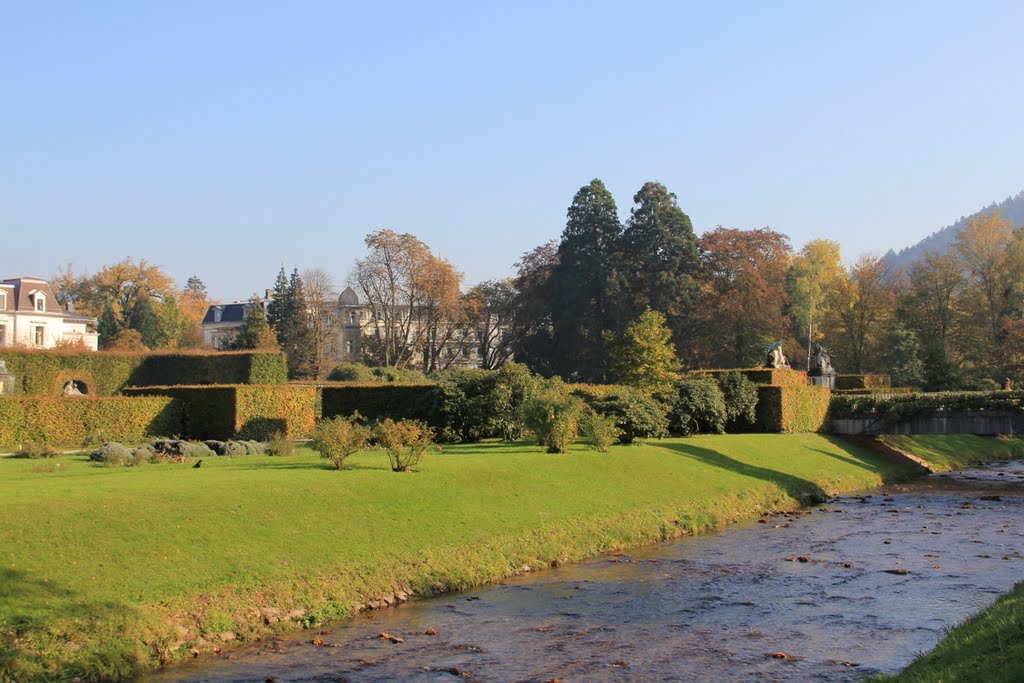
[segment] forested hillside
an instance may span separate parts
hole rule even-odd
[[[999,203],[994,202],[990,205],[972,215],[960,218],[956,222],[933,233],[916,244],[905,248],[897,252],[890,250],[884,257],[886,264],[891,268],[899,268],[908,267],[926,253],[931,252],[942,254],[947,252],[955,240],[956,236],[967,224],[972,218],[998,210],[1003,218],[1011,222],[1015,228],[1024,224],[1024,190],[1017,194]]]

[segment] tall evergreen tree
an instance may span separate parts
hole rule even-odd
[[[281,326],[288,314],[289,306],[288,293],[289,295],[289,281],[283,265],[278,273],[272,293],[272,297],[267,307],[267,319],[270,326],[277,334],[280,340],[282,333]]]
[[[122,328],[113,309],[112,305],[108,302],[104,307],[97,323],[97,331],[99,335],[99,343],[102,348],[107,348],[116,335]]]
[[[622,230],[615,201],[600,179],[594,179],[576,193],[567,212],[567,222],[558,247],[558,261],[552,273],[550,306],[553,337],[564,362],[562,373],[571,378],[592,381],[601,380],[606,363],[606,347],[602,339],[602,331],[617,328],[613,321],[609,290],[616,259],[615,254]]]
[[[700,294],[696,278],[700,265],[696,240],[690,219],[678,206],[676,196],[658,182],[647,182],[634,197],[634,206],[621,238],[621,266],[617,274],[615,284],[621,295],[616,298],[626,308],[620,312],[620,319],[627,320],[649,307],[664,313],[678,349],[689,349],[693,328],[693,314]]]
[[[160,348],[166,340],[161,328],[160,322],[154,310],[152,300],[146,296],[142,296],[131,303],[127,313],[127,327],[140,332],[142,343],[149,348]]]
[[[306,296],[301,277],[296,267],[289,279],[286,298],[287,306],[283,311],[277,339],[287,355],[289,378],[303,378],[313,376],[315,369],[315,346],[309,320],[309,303]]]

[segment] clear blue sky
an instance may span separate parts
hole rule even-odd
[[[1022,2],[506,2],[20,2],[1,0],[0,22],[0,276],[49,276],[68,262],[87,273],[128,256],[156,262],[180,282],[197,273],[215,298],[232,301],[271,286],[279,266],[322,267],[344,282],[368,232],[383,227],[413,233],[465,271],[467,284],[510,274],[519,254],[559,235],[574,191],[596,176],[606,182],[626,218],[635,192],[646,180],[659,180],[674,192],[699,233],[719,225],[741,228],[771,227],[789,235],[796,249],[816,236],[838,240],[847,258],[906,246],[963,215],[1024,189]]]

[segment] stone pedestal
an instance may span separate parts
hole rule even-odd
[[[808,372],[808,385],[825,386],[832,390],[835,390],[835,379],[836,375],[834,372],[828,373],[824,373],[819,370],[813,369]]]

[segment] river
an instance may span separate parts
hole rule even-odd
[[[678,540],[519,577],[491,586],[366,613],[347,622],[237,649],[145,677],[145,683],[257,681],[302,682],[353,681],[855,681],[877,672],[895,673],[940,639],[943,630],[987,606],[1024,576],[1024,463],[1012,461],[966,472],[936,475],[862,495],[838,497],[819,507],[733,526],[720,533]]]

